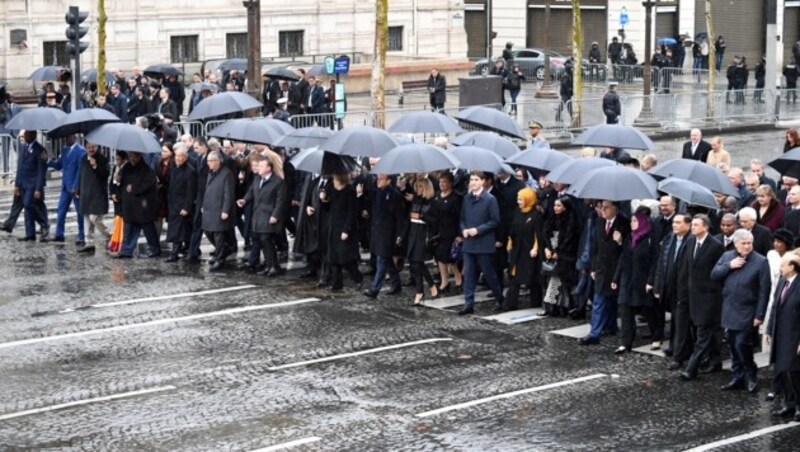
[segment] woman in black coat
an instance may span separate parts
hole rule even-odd
[[[578,307],[578,302],[572,294],[573,289],[577,284],[579,276],[576,266],[582,223],[576,210],[573,199],[567,196],[561,196],[553,201],[551,213],[544,228],[544,259],[555,261],[555,269],[548,281],[547,288],[544,298],[544,315],[563,315],[579,316],[582,312]]]
[[[445,171],[439,176],[439,185],[440,193],[435,197],[433,202],[437,217],[437,230],[439,239],[433,252],[438,268],[441,282],[438,290],[441,294],[449,292],[449,273],[453,272],[457,292],[462,284],[462,278],[455,261],[451,255],[451,250],[455,242],[460,239],[459,226],[462,197],[453,191],[454,179],[452,173]]]
[[[432,251],[428,245],[430,239],[436,235],[436,216],[433,206],[434,189],[429,179],[425,178],[417,178],[413,185],[414,195],[410,208],[407,241],[407,255],[415,288],[414,306],[421,304],[424,297],[424,290],[423,281],[427,283],[430,289],[430,293],[433,298],[438,297],[438,289],[433,280],[432,276],[424,262],[432,258]]]
[[[544,239],[542,235],[543,219],[537,208],[537,199],[536,192],[530,188],[524,188],[517,193],[517,209],[515,209],[509,231],[509,240],[507,246],[509,258],[509,287],[506,292],[504,310],[512,310],[518,308],[520,286],[525,285],[531,288],[530,293],[531,307],[541,306],[541,290],[534,290],[533,287],[540,287],[538,280],[540,275],[539,268],[539,255]]]
[[[347,269],[355,283],[360,285],[363,279],[358,269],[358,262],[360,257],[358,247],[358,238],[356,232],[357,202],[355,189],[349,185],[349,173],[333,175],[332,189],[327,192],[323,201],[328,205],[329,213],[329,221],[327,235],[328,251],[328,262],[331,266],[332,278],[332,290],[337,291],[343,289],[343,269]]]

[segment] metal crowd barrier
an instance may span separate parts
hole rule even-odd
[[[7,179],[16,173],[16,169],[17,149],[19,142],[17,138],[9,134],[0,134],[0,158],[2,161],[0,164],[0,169],[2,169],[2,175],[3,179]]]

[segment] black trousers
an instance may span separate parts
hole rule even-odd
[[[713,325],[711,326],[697,326],[696,331],[697,337],[692,354],[686,368],[687,372],[695,376],[702,361],[703,363],[707,357],[711,367],[721,364],[720,348],[721,350],[721,331],[719,325]]]
[[[363,280],[363,275],[358,271],[358,262],[354,261],[347,264],[330,264],[332,276],[332,283],[331,285],[333,289],[339,289],[343,288],[343,269],[346,269],[355,283],[360,285]]]
[[[13,199],[12,205],[9,212],[8,218],[3,222],[3,226],[8,229],[13,229],[16,225],[17,221],[23,210],[24,206],[22,196],[14,196]],[[43,230],[49,228],[49,223],[47,222],[48,212],[44,200],[44,195],[38,200],[34,200],[33,207],[38,210],[38,217],[45,220],[40,222],[40,226]]]
[[[647,322],[654,341],[661,339],[656,337],[656,323],[654,317],[654,309],[650,306],[633,307],[625,304],[619,304],[619,311],[622,322],[621,337],[621,345],[631,350],[636,334],[636,320],[635,316],[637,312],[645,316]]]
[[[410,264],[411,273],[413,277],[416,294],[424,293],[424,282],[433,287],[434,282],[431,274],[424,262],[411,261]]]
[[[670,334],[670,349],[673,354],[673,360],[680,362],[688,360],[692,354],[693,347],[692,332],[692,327],[688,303],[679,303],[675,302],[672,310]]]
[[[266,268],[280,268],[280,264],[277,255],[277,238],[275,233],[253,233],[252,236],[253,240],[264,255],[264,263]]]
[[[212,256],[217,262],[223,261],[230,253],[228,239],[228,231],[210,232],[206,231],[206,236],[216,249],[213,251]]]
[[[783,372],[778,375],[780,375],[780,379],[784,389],[784,406],[788,408],[796,408],[796,410],[800,411],[800,405],[798,405],[800,398],[800,372]]]

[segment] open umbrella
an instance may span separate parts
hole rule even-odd
[[[546,178],[553,182],[568,184],[573,184],[579,180],[590,171],[602,167],[616,166],[616,163],[610,160],[596,157],[591,157],[566,161],[552,168]]]
[[[723,173],[708,164],[689,159],[673,159],[662,163],[649,170],[649,173],[658,179],[673,177],[688,180],[699,184],[714,192],[725,194],[730,196],[739,197],[739,193],[737,189]]]
[[[321,149],[341,155],[372,157],[381,157],[390,150],[398,146],[397,142],[387,133],[384,130],[367,126],[355,126],[341,129],[319,146]]]
[[[68,68],[60,66],[46,66],[35,69],[28,78],[28,80],[37,81],[56,81],[60,79],[61,74],[65,72],[69,72]]]
[[[675,178],[666,178],[658,183],[658,190],[670,195],[691,205],[707,207],[711,209],[717,209],[718,207],[714,194],[707,188],[697,183],[688,180]]]
[[[58,125],[49,131],[47,135],[51,138],[59,138],[78,133],[82,134],[86,134],[99,127],[104,124],[116,122],[120,122],[120,119],[112,113],[102,108],[87,108],[73,111],[65,116]]]
[[[86,135],[85,140],[96,145],[108,147],[113,150],[117,150],[141,153],[161,153],[161,146],[153,133],[134,125],[122,123],[109,123],[101,126]]]
[[[282,138],[286,134],[278,128],[272,126],[265,120],[237,119],[233,119],[223,123],[208,132],[208,136],[215,137],[237,141],[251,143],[273,144]],[[278,122],[275,119],[270,121]]]
[[[97,82],[97,68],[91,68],[86,70],[81,74],[81,78],[86,81],[91,82]],[[116,83],[116,78],[115,74],[110,71],[106,70],[105,73],[105,84],[111,84]]]
[[[641,171],[614,164],[615,165],[596,169],[585,174],[566,191],[567,194],[586,199],[597,199],[613,201],[626,201],[636,199],[654,199],[658,197],[657,190],[657,182],[649,175]]]
[[[635,128],[630,126],[615,124],[601,124],[587,129],[572,141],[572,145],[577,145],[603,147],[612,147],[628,149],[649,150],[654,150],[655,146],[651,139]]]
[[[220,87],[217,83],[204,82],[200,82],[198,83],[194,83],[190,84],[190,88],[194,91],[198,92],[207,90],[215,93],[219,91]]]
[[[659,37],[657,41],[657,45],[661,45],[672,46],[677,45],[677,41],[674,38],[670,37]]]
[[[768,165],[775,169],[782,175],[783,175],[795,178],[800,178],[800,147],[796,147],[789,150],[776,159],[768,163]]]
[[[355,160],[349,156],[343,156],[324,151],[315,146],[304,149],[291,158],[289,162],[298,170],[318,174],[335,174],[348,173],[357,167]]]
[[[42,107],[36,108],[25,109],[14,116],[4,125],[7,130],[50,130],[58,126],[67,115],[62,110],[55,108]]]
[[[453,155],[460,163],[457,167],[461,169],[482,171],[495,173],[502,172],[509,174],[515,173],[512,168],[503,162],[501,158],[496,154],[486,149],[474,146],[458,146],[449,149]]]
[[[295,130],[295,128],[287,122],[269,117],[265,118],[260,118],[253,120],[263,124],[272,130],[276,133],[281,135],[285,135]]]
[[[231,58],[222,61],[216,68],[221,71],[225,71],[236,70],[243,71],[247,70],[248,66],[248,60],[244,58]]]
[[[463,129],[451,118],[443,114],[426,111],[417,111],[402,115],[386,130],[391,133],[456,133],[463,132]]]
[[[551,149],[548,147],[539,147],[534,149],[530,149],[524,152],[520,152],[505,160],[508,164],[546,171],[550,171],[565,162],[573,160],[572,158],[562,152]]]
[[[495,109],[482,106],[472,106],[458,112],[454,116],[457,120],[483,129],[505,135],[524,139],[525,136],[517,121],[512,117],[502,111]]]
[[[272,79],[291,81],[297,81],[301,78],[293,71],[283,66],[275,66],[268,69],[263,75],[269,76]]]
[[[161,76],[168,76],[175,75],[177,76],[184,75],[184,72],[177,68],[171,65],[165,64],[157,64],[146,67],[143,71],[145,75],[152,76],[152,75]]]
[[[375,174],[426,173],[446,169],[456,168],[461,163],[451,153],[431,145],[420,143],[413,143],[411,144],[399,146],[386,153],[374,167],[371,172]]]
[[[293,130],[286,135],[274,144],[277,146],[288,148],[299,148],[304,149],[322,145],[325,141],[335,134],[329,128],[317,127],[306,127]]]
[[[508,158],[520,152],[519,147],[510,140],[494,132],[478,131],[473,131],[459,135],[450,142],[455,145],[471,145],[487,149],[495,153],[504,158]]]
[[[253,97],[244,93],[232,91],[222,93],[210,96],[200,101],[189,116],[189,120],[194,120],[210,118],[233,113],[237,113],[256,108],[261,108],[263,105]]]
[[[318,65],[313,65],[306,70],[306,75],[308,76],[323,77],[327,77],[331,75],[327,73],[324,65],[320,64],[316,64]]]

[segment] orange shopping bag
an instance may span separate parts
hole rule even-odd
[[[124,222],[121,215],[115,215],[114,218],[113,228],[113,232],[111,238],[108,243],[108,250],[112,252],[119,252],[121,248],[123,240],[123,236]]]

